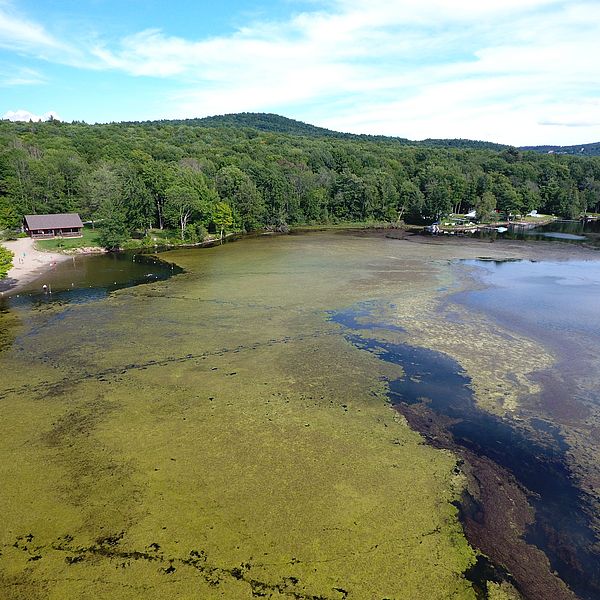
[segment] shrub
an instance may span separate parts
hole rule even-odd
[[[12,266],[12,261],[14,256],[13,252],[2,246],[0,246],[0,279],[5,278],[8,272]]]

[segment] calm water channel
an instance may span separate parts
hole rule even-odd
[[[195,576],[202,584],[229,590],[224,597],[247,597],[234,586],[247,585],[251,596],[286,593],[299,598],[393,597],[442,598],[451,592],[462,598],[487,597],[486,581],[471,584],[452,575],[466,570],[468,553],[457,534],[446,531],[457,517],[451,489],[454,462],[446,453],[424,446],[387,413],[382,397],[400,408],[423,404],[457,447],[492,461],[514,477],[536,513],[523,538],[547,555],[552,568],[540,580],[555,578],[554,571],[584,600],[600,598],[596,474],[600,407],[597,348],[600,341],[600,262],[593,260],[503,260],[501,244],[491,244],[496,255],[481,260],[483,243],[431,245],[362,234],[317,233],[244,240],[217,248],[166,252],[159,259],[141,256],[95,257],[61,264],[47,277],[52,296],[34,288],[4,301],[0,313],[0,398],[4,428],[1,499],[7,515],[0,533],[4,565],[14,579],[0,579],[0,588],[18,583],[35,592],[50,584],[65,597],[77,597],[69,585],[73,570],[95,564],[116,592],[130,586],[128,594],[181,595]],[[443,307],[474,315],[505,340],[516,332],[553,358],[553,368],[537,371],[515,356],[513,366],[539,385],[513,415],[485,409],[462,362],[485,331],[467,322],[455,356],[436,347],[434,332],[448,317]],[[553,584],[525,582],[505,575],[527,598]],[[429,576],[413,587],[413,567]],[[128,565],[117,577],[114,560]],[[494,371],[494,350],[484,359]],[[370,568],[356,549],[365,547]],[[77,575],[96,581],[90,570]]]

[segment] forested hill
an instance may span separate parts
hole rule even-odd
[[[141,123],[152,126],[157,124],[174,125],[183,125],[221,128],[226,127],[254,129],[260,131],[321,138],[331,138],[351,140],[361,140],[382,141],[414,146],[503,150],[512,146],[480,140],[430,138],[419,141],[411,140],[404,138],[391,136],[345,133],[319,127],[272,113],[256,113],[244,112],[193,119],[177,120],[166,120]],[[578,155],[583,156],[600,156],[600,142],[587,144],[571,146],[522,146],[517,149],[524,151],[533,151],[541,153]]]
[[[489,142],[463,139],[428,139],[421,141],[414,141],[404,138],[390,136],[344,133],[312,125],[275,114],[267,113],[251,113],[246,112],[214,116],[196,119],[178,120],[167,120],[147,123],[151,125],[157,123],[175,125],[184,125],[220,128],[224,127],[245,128],[254,129],[260,131],[321,138],[332,138],[350,140],[363,140],[391,142],[404,145],[464,148],[493,149],[497,150],[508,148],[508,146]]]
[[[84,219],[101,219],[123,235],[163,226],[180,230],[181,236],[192,241],[201,231],[235,227],[248,230],[265,227],[284,228],[290,225],[355,221],[430,221],[447,212],[460,212],[475,208],[482,217],[496,210],[522,214],[533,209],[572,218],[586,211],[600,211],[600,158],[518,151],[514,148],[454,147],[447,141],[416,144],[397,139],[337,134],[318,135],[318,129],[278,117],[259,116],[272,130],[266,131],[247,125],[255,121],[253,116],[233,115],[224,119],[110,124],[63,123],[57,120],[41,123],[0,121],[0,229],[19,227],[23,215],[78,211]],[[284,133],[273,131],[277,124],[293,129]],[[309,134],[297,133],[307,126]]]
[[[522,150],[529,150],[549,154],[560,154],[584,156],[600,156],[600,142],[570,146],[530,146],[519,148]]]
[[[183,125],[220,128],[226,127],[257,129],[258,131],[315,137],[350,138],[355,136],[312,125],[275,114],[267,113],[253,113],[246,112],[222,115],[193,119],[157,121],[162,124]]]

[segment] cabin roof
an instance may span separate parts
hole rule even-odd
[[[28,230],[49,229],[76,228],[82,228],[83,224],[78,213],[68,213],[66,214],[29,215],[24,217]]]

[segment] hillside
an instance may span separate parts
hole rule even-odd
[[[352,137],[352,134],[346,134],[319,127],[278,115],[269,113],[254,113],[245,112],[213,116],[201,118],[177,120],[166,120],[147,122],[143,124],[154,124],[179,125],[203,127],[223,128],[227,127],[255,129],[259,131],[313,137],[324,137],[339,138]]]
[[[528,150],[546,154],[559,154],[585,156],[600,156],[600,142],[586,144],[569,146],[528,146],[519,148],[522,150]]]
[[[402,145],[432,147],[465,148],[498,150],[509,148],[509,146],[483,141],[460,139],[428,139],[421,141],[415,141],[399,137],[380,135],[357,134],[341,132],[319,127],[279,115],[270,113],[257,113],[243,112],[195,119],[175,120],[165,120],[143,123],[150,125],[154,124],[196,126],[201,127],[226,128],[244,128],[267,132],[316,138],[330,138],[344,140],[355,140],[396,143]]]
[[[64,123],[57,120],[40,123],[0,121],[0,229],[19,228],[23,215],[78,211],[84,219],[111,224],[120,235],[144,235],[154,227],[176,229],[181,238],[192,241],[201,237],[206,229],[212,232],[227,228],[250,230],[265,228],[282,229],[295,225],[356,222],[431,222],[445,214],[465,212],[473,208],[485,218],[500,213],[525,213],[532,210],[576,219],[583,212],[600,212],[600,158],[531,152],[466,140],[429,140],[414,143],[403,139],[338,133],[275,115],[245,113],[196,120],[106,124]]]

